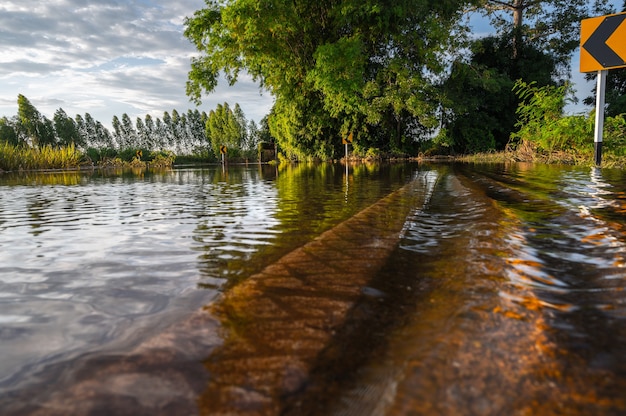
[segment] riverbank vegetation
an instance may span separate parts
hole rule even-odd
[[[264,142],[278,149],[280,161],[339,159],[345,154],[342,139],[352,134],[351,154],[358,158],[485,155],[550,162],[591,163],[593,156],[593,113],[564,115],[565,103],[577,98],[569,83],[571,55],[578,45],[580,19],[611,12],[609,0],[445,0],[399,0],[392,7],[380,1],[281,1],[269,3],[258,0],[206,1],[206,6],[185,21],[185,35],[200,51],[192,60],[186,93],[199,105],[203,94],[212,92],[223,76],[232,84],[245,71],[276,99],[271,112],[258,124],[247,120],[239,105],[220,104],[208,113],[197,110],[163,112],[162,118],[149,115],[132,120],[128,114],[113,117],[111,131],[87,113],[70,117],[60,107],[51,120],[39,112],[25,96],[18,96],[18,115],[0,118],[0,143],[5,143],[0,168],[7,170],[51,166],[44,154],[67,152],[54,166],[60,168],[92,164],[103,166],[130,163],[218,163],[225,145],[229,160],[255,160]],[[607,85],[607,114],[604,150],[606,161],[626,157],[624,118],[626,111],[626,69],[610,70]],[[468,17],[481,15],[491,23],[490,35],[480,36],[472,31]],[[14,159],[20,154],[27,159],[18,162]],[[594,98],[584,100],[593,105]]]

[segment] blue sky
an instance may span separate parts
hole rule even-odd
[[[196,52],[193,46],[183,35],[183,20],[205,5],[203,0],[156,1],[152,0],[49,0],[43,1],[1,0],[0,6],[0,116],[14,116],[17,112],[17,94],[24,94],[40,112],[51,118],[59,107],[69,115],[90,113],[94,118],[110,128],[112,117],[127,113],[132,120],[150,114],[154,117],[162,117],[164,111],[176,109],[180,112],[196,108],[184,93],[190,59]],[[244,76],[233,88],[222,82],[213,94],[204,97],[200,111],[211,111],[218,103],[240,104],[247,118],[257,122],[270,111],[273,100],[269,93],[262,93],[254,82]],[[580,100],[587,96],[592,87],[578,71],[578,51],[573,57],[572,72]],[[476,32],[487,32],[489,27],[477,22]],[[569,108],[570,112],[587,111],[583,106]],[[615,7],[621,6],[621,0],[614,0]]]

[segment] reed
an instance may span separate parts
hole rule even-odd
[[[80,167],[81,154],[73,144],[63,147],[44,146],[40,148],[33,148],[21,146],[15,146],[5,142],[0,144],[0,169],[7,171],[18,171],[56,169],[71,169]]]

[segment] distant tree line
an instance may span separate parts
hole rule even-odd
[[[36,108],[25,96],[20,94],[17,99],[18,114],[12,117],[0,117],[0,141],[13,145],[40,148],[45,146],[60,147],[72,145],[92,156],[104,155],[111,156],[126,151],[133,155],[138,148],[150,152],[167,151],[179,155],[196,155],[211,159],[219,155],[219,146],[226,145],[229,149],[229,154],[235,156],[245,156],[254,154],[259,141],[268,139],[266,120],[261,121],[260,129],[253,120],[248,122],[238,103],[232,109],[228,103],[220,104],[208,113],[197,110],[189,110],[185,113],[180,113],[175,109],[170,112],[165,111],[162,118],[154,117],[149,114],[142,118],[138,116],[134,123],[128,114],[124,113],[121,117],[113,116],[111,132],[101,122],[96,120],[88,113],[71,117],[60,107],[51,120],[39,112]]]

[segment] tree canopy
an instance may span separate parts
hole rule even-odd
[[[519,42],[523,42],[536,48],[556,58],[558,64],[566,69],[569,69],[569,61],[571,54],[579,44],[580,30],[580,20],[596,15],[606,14],[612,11],[609,5],[609,0],[480,0],[479,9],[489,17],[498,34],[509,33],[515,33]],[[511,51],[515,54],[517,49],[515,48]]]
[[[243,0],[221,1],[207,0],[205,7],[186,20],[186,35],[202,54],[193,58],[186,91],[195,100],[199,102],[203,93],[213,91],[222,75],[232,84],[244,70],[273,94],[276,100],[269,121],[271,131],[285,152],[300,156],[307,155],[332,156],[341,146],[340,135],[352,131],[361,146],[396,148],[414,141],[422,130],[435,127],[437,102],[432,80],[446,69],[445,53],[459,40],[458,25],[463,9],[469,2],[462,0],[398,0],[394,1],[360,0],[321,0],[313,2],[306,0]]]
[[[222,76],[233,85],[243,71],[248,73],[276,98],[268,121],[271,132],[285,152],[297,156],[333,156],[340,147],[340,137],[352,131],[355,135],[355,151],[371,148],[399,152],[407,151],[438,126],[437,109],[444,105],[444,122],[465,137],[462,146],[466,149],[485,148],[485,139],[489,148],[504,146],[516,122],[515,109],[519,101],[511,89],[517,78],[543,85],[562,82],[569,76],[569,59],[579,40],[579,21],[592,15],[611,12],[608,0],[409,0],[389,1],[321,0],[314,2],[299,0],[206,0],[206,6],[187,19],[185,34],[201,53],[192,60],[187,86],[187,94],[198,103],[204,93],[213,92]],[[462,18],[469,9],[489,17],[495,30],[491,38],[474,40],[473,46],[466,50],[467,30]],[[440,80],[447,72],[450,76],[442,90]],[[500,92],[494,96],[487,94],[495,88]],[[484,123],[491,123],[491,132],[485,129]],[[475,91],[476,97],[469,97],[467,91]],[[505,106],[505,115],[497,115]]]

